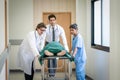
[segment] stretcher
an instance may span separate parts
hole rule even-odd
[[[68,57],[63,56],[61,57],[60,57],[56,56],[58,57],[54,56],[52,57],[46,57],[41,59],[43,64],[41,66],[41,80],[71,80],[72,72],[71,62]],[[52,68],[53,69],[57,69],[56,70],[64,68],[64,71],[62,72],[56,71],[55,74],[57,74],[53,77],[49,77],[50,72],[49,74],[48,69],[51,69],[51,68],[48,68],[47,64],[48,66],[47,62],[49,58],[49,60],[52,59],[56,59],[57,61],[57,67],[56,68]],[[62,64],[58,66],[58,63],[60,59],[62,62]],[[57,76],[58,74],[59,76],[60,77]]]

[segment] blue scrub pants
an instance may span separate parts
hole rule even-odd
[[[76,80],[85,80],[85,62],[75,61],[76,69]]]

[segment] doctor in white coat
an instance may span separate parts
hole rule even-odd
[[[67,50],[69,53],[69,50],[66,37],[65,32],[63,28],[64,27],[62,27],[56,23],[56,16],[54,14],[51,14],[48,16],[49,24],[45,26],[47,26],[46,31],[46,44],[47,44],[53,41],[60,42],[60,37],[61,37],[63,44],[63,45],[66,51]],[[57,68],[56,59],[51,59],[53,60],[48,60],[48,65],[49,71],[48,69],[49,73],[49,77],[54,77],[55,75],[56,69],[55,71],[56,66]],[[52,69],[53,68],[55,69]]]
[[[35,68],[34,70],[34,62],[35,58],[40,56],[39,52],[43,49],[45,41],[46,33],[45,34],[46,28],[46,27],[44,23],[41,23],[36,26],[36,30],[34,31],[29,32],[27,36],[23,41],[20,46],[18,54],[18,63],[17,63],[18,65],[24,73],[25,79],[26,80],[33,80],[34,72]]]

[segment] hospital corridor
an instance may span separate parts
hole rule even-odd
[[[119,37],[120,31],[120,11],[119,6],[120,0],[0,0],[0,80],[120,80],[120,59],[119,61],[120,55],[120,35]]]

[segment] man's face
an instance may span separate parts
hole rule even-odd
[[[53,16],[52,18],[50,18],[49,22],[53,27],[55,25],[56,21],[56,20]]]

